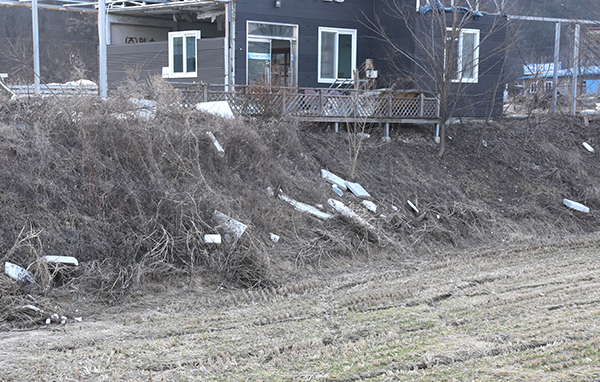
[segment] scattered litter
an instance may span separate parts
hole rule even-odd
[[[419,214],[420,212],[418,208],[409,200],[407,200],[407,202],[412,209],[417,213],[415,214]]]
[[[568,199],[564,199],[563,202],[564,205],[572,209],[585,213],[589,213],[589,208],[584,205]]]
[[[213,102],[204,102],[196,104],[196,108],[197,110],[220,116],[224,118],[234,118],[234,115],[227,101],[217,101]]]
[[[65,316],[61,316],[60,318],[61,322],[60,320],[61,325],[64,325],[66,323],[67,317]]]
[[[59,263],[67,265],[76,266],[80,265],[79,264],[78,260],[74,257],[68,256],[56,256],[46,255],[48,256],[44,256],[44,258],[47,262],[52,263]]]
[[[360,198],[365,199],[371,198],[371,195],[359,184],[358,183],[346,182],[346,187],[356,196]]]
[[[74,320],[77,322],[82,322],[82,317],[74,317]]]
[[[328,213],[320,211],[316,208],[301,202],[295,200],[290,198],[284,194],[279,194],[279,198],[287,202],[291,205],[297,210],[299,211],[308,213],[318,218],[325,220],[333,216]]]
[[[322,178],[329,182],[337,186],[344,191],[346,191],[347,190],[346,181],[338,176],[326,170],[322,169],[321,170],[321,174]]]
[[[229,235],[234,236],[237,240],[241,237],[247,228],[247,225],[244,224],[222,213],[217,210],[214,210],[213,217],[215,220]],[[228,243],[227,237],[225,237],[225,238]]]
[[[34,279],[32,274],[28,271],[21,267],[15,264],[9,262],[5,262],[5,273],[12,278],[16,280],[24,282],[27,281],[34,284]]]
[[[360,132],[356,134],[358,135],[357,136],[360,138],[370,138],[370,134]]]
[[[52,314],[50,317],[51,322],[59,322],[59,318],[60,318],[58,314],[54,313],[56,314]]]
[[[271,241],[274,241],[272,242],[277,243],[279,241],[280,237],[278,235],[271,233],[270,232],[270,237]]]
[[[587,150],[592,153],[596,152],[595,151],[593,147],[586,142],[583,142],[582,144],[586,150]]]
[[[343,216],[352,221],[360,226],[364,227],[376,233],[376,229],[364,219],[351,209],[345,205],[341,202],[333,199],[328,199],[328,203],[338,212]]]
[[[24,309],[28,309],[36,312],[43,313],[45,312],[41,309],[35,306],[31,305],[24,305],[23,307]]]
[[[206,133],[209,137],[213,143],[217,151],[217,155],[220,157],[224,157],[225,153],[225,152],[223,148],[219,143],[212,132],[211,131],[207,131]]]
[[[220,244],[222,243],[221,236],[220,234],[205,234],[204,237],[204,242],[207,243],[216,244]]]
[[[273,197],[274,196],[274,192],[272,188],[273,187],[268,186],[270,187],[267,187],[267,193],[269,197]]]
[[[377,205],[372,202],[367,200],[363,200],[362,203],[362,205],[366,207],[367,209],[373,213],[376,213],[377,211]]]
[[[392,206],[391,208],[394,210],[392,211],[398,211],[398,207],[397,207],[393,205]]]
[[[335,193],[339,196],[343,196],[343,192],[337,185],[333,184],[332,183],[332,188]]]
[[[49,318],[47,318],[45,322],[47,326],[48,325],[51,324],[52,320]]]

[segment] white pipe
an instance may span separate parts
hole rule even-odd
[[[561,23],[557,21],[555,28],[555,33],[554,56],[553,79],[553,86],[552,109],[552,114],[556,114],[557,110],[558,83],[558,67],[559,59],[560,43]]]

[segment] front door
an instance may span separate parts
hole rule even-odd
[[[249,21],[247,28],[248,32],[247,47],[247,84],[251,85],[255,84],[267,86],[295,86],[297,82],[296,76],[297,66],[297,25],[268,23]]]
[[[271,62],[272,58],[271,49],[271,39],[264,39],[248,38],[248,58],[247,62],[248,84],[255,84],[267,86],[271,85]]]

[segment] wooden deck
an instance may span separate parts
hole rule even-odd
[[[184,91],[184,103],[191,105],[201,102],[220,101],[227,101],[234,114],[242,116],[274,116],[291,115],[307,121],[316,122],[345,122],[414,124],[439,123],[439,102],[435,95],[417,91],[398,91],[386,89],[369,91],[349,89],[281,88],[270,87],[236,86],[233,91],[229,91],[222,85],[199,85]]]

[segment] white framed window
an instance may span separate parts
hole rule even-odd
[[[474,83],[478,83],[479,53],[480,31],[476,29],[460,29],[458,32],[458,37],[455,41],[456,67],[456,72],[452,80],[453,82]],[[448,28],[447,31],[452,34],[452,28]]]
[[[323,83],[332,83],[338,80],[349,80],[353,79],[356,68],[357,31],[353,29],[344,29],[323,27],[319,27],[318,54],[318,82]]]
[[[178,31],[178,32],[169,32],[169,65],[167,68],[163,68],[163,77],[174,78],[197,77],[197,39],[200,39],[200,31]]]

